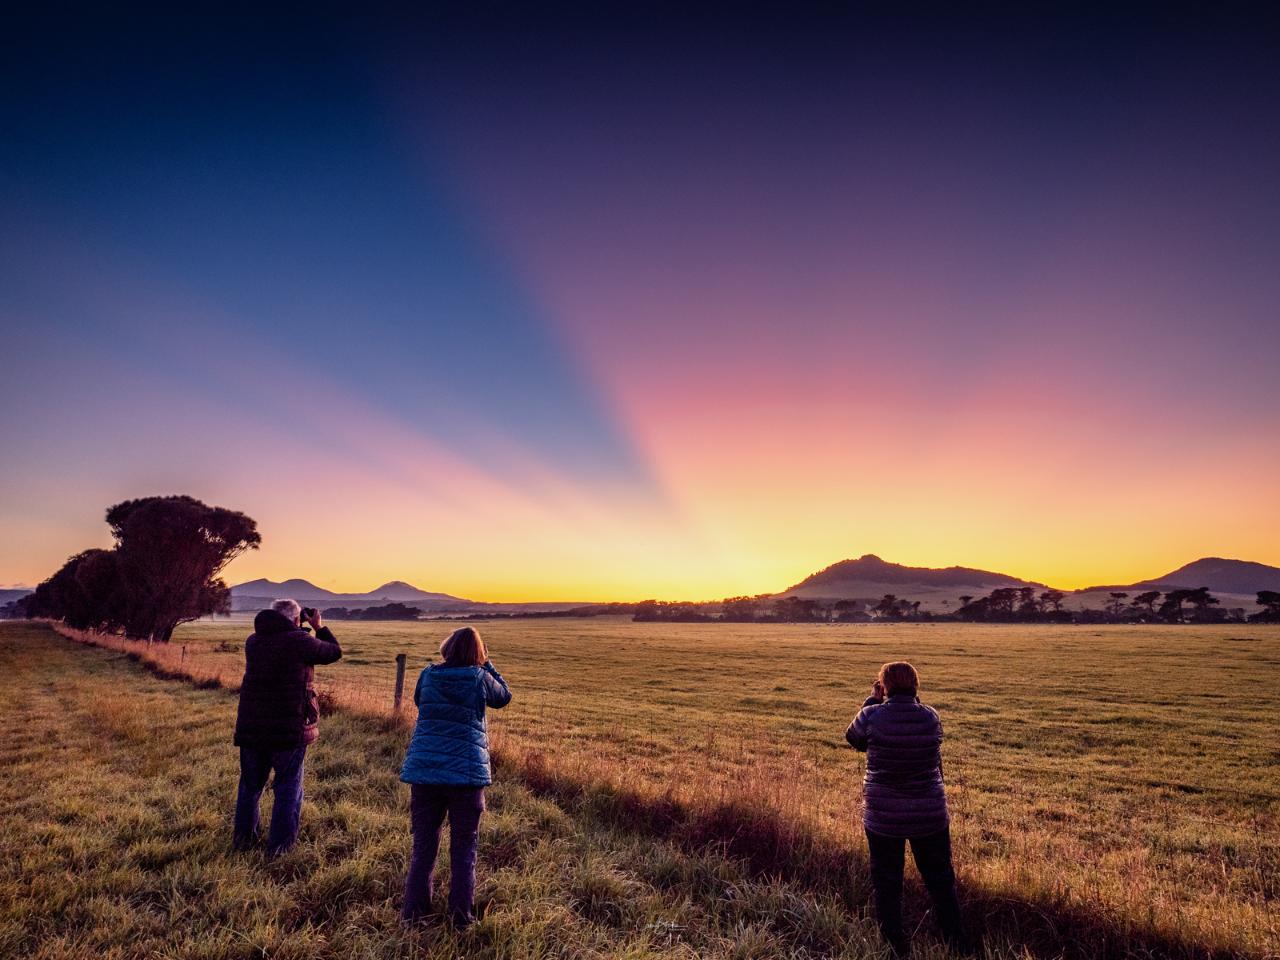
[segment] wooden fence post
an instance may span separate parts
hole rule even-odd
[[[184,663],[187,655],[187,645],[183,644],[181,648],[180,663]]]
[[[408,654],[403,653],[396,655],[396,675],[393,710],[397,713],[401,710],[402,704],[407,655]]]

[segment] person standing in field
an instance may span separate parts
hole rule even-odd
[[[485,708],[502,708],[512,700],[509,687],[490,661],[480,634],[469,626],[454,631],[439,647],[443,663],[429,665],[419,676],[414,696],[419,713],[400,777],[411,789],[410,815],[413,840],[411,860],[406,880],[402,917],[407,924],[420,921],[430,913],[435,867],[442,825],[447,815],[450,825],[450,885],[448,915],[455,928],[463,929],[475,921],[474,898],[479,821],[485,808],[484,788],[492,783]]]
[[[867,753],[864,787],[864,827],[868,842],[876,914],[881,933],[896,956],[906,957],[911,949],[902,920],[902,899],[906,843],[910,844],[913,858],[929,893],[944,938],[953,949],[968,952],[952,863],[948,812],[941,761],[942,724],[936,711],[918,700],[919,675],[909,662],[883,664],[870,696],[846,731],[846,739],[854,748]]]
[[[246,667],[240,691],[234,742],[240,749],[240,775],[234,819],[233,848],[243,850],[259,845],[259,803],[269,775],[274,771],[274,803],[266,843],[266,855],[273,858],[289,850],[297,840],[303,794],[304,761],[307,748],[318,736],[318,700],[313,685],[314,665],[333,663],[342,657],[341,647],[316,610],[304,609],[293,599],[279,600],[254,618],[254,632],[245,642]],[[302,627],[305,618],[316,628],[315,636]]]

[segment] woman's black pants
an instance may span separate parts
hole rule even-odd
[[[945,940],[954,948],[964,949],[966,945],[952,864],[949,829],[926,836],[906,838],[886,836],[867,830],[870,858],[870,866],[877,920],[884,939],[897,954],[904,955],[909,951],[909,943],[903,927],[902,904],[905,852],[905,846],[909,841],[915,862],[932,901],[935,914]]]
[[[447,816],[450,826],[450,874],[449,917],[456,926],[465,926],[474,921],[473,909],[479,821],[485,808],[484,787],[411,784],[410,810],[413,839],[411,859],[407,876],[402,916],[405,921],[416,921],[430,912],[434,886],[434,875],[441,828]]]

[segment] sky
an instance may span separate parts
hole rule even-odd
[[[325,13],[129,14],[65,10],[13,21],[0,46],[0,586],[37,583],[79,549],[109,545],[104,509],[125,498],[183,492],[256,518],[264,543],[228,568],[228,580],[305,578],[330,589],[361,591],[392,579],[479,600],[706,599],[781,590],[830,563],[869,552],[908,565],[974,565],[1068,588],[1145,579],[1210,554],[1280,564],[1280,41],[1231,5],[1196,14],[1108,11],[1045,16],[874,16],[849,7],[736,8],[617,4],[608,14],[474,4],[464,16],[429,6],[409,20]]]

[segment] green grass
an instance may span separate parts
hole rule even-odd
[[[120,654],[77,646],[29,624],[0,627],[0,759],[6,766],[0,883],[0,956],[708,956],[872,956],[881,950],[865,912],[866,878],[858,827],[861,760],[841,740],[872,672],[884,660],[906,656],[921,669],[925,698],[943,713],[958,870],[970,912],[997,956],[1265,956],[1279,953],[1280,631],[1273,627],[1067,629],[954,625],[850,627],[634,624],[620,621],[532,620],[480,625],[517,699],[492,721],[500,764],[481,838],[480,894],[495,905],[473,934],[404,933],[395,920],[407,849],[407,791],[396,779],[406,729],[374,715],[390,704],[394,653],[410,653],[410,684],[449,624],[334,624],[350,657],[318,672],[331,680],[335,701],[356,707],[329,717],[311,757],[302,844],[279,864],[226,852],[236,762],[229,741],[234,695],[161,679]],[[214,647],[243,641],[247,624],[190,624],[177,639],[191,654],[181,668],[233,682],[243,655]],[[173,670],[178,647],[158,656]],[[922,935],[923,955],[942,951]]]

